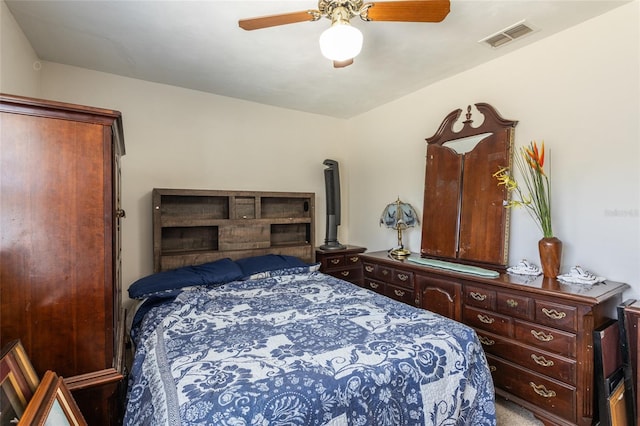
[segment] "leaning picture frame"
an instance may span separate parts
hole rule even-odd
[[[32,365],[20,340],[14,340],[3,346],[0,361],[0,408],[0,426],[11,425],[16,423],[22,416],[29,402],[32,398],[40,382],[39,378]]]
[[[54,372],[49,370],[45,374],[39,386],[24,412],[18,424],[20,426],[34,425],[39,426],[86,426],[87,424],[64,380]]]

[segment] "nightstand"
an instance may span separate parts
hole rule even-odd
[[[320,270],[322,272],[353,283],[362,286],[363,284],[363,277],[362,264],[360,258],[360,254],[366,251],[365,247],[347,245],[345,249],[330,250],[316,249],[316,261],[321,263]]]

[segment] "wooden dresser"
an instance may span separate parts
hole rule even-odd
[[[116,424],[120,415],[118,397],[122,384],[122,362],[123,320],[121,316],[120,257],[120,179],[119,160],[124,151],[121,115],[117,111],[4,95],[0,95],[0,236],[0,291],[1,295],[0,332],[2,344],[14,339],[21,340],[37,372],[41,377],[47,369],[64,377],[89,425]]]
[[[564,284],[554,279],[503,274],[494,279],[480,277],[437,269],[389,257],[386,251],[360,254],[364,271],[364,286],[388,296],[443,315],[472,326],[476,331],[483,345],[492,371],[497,394],[514,401],[530,410],[547,424],[562,425],[591,425],[594,417],[594,375],[593,330],[604,323],[613,315],[628,285],[609,281],[586,288],[582,286]]]
[[[325,273],[353,283],[362,286],[363,284],[363,271],[360,256],[360,254],[366,251],[366,248],[357,246],[346,245],[344,249],[326,250],[316,248],[316,262],[320,262],[320,271]]]

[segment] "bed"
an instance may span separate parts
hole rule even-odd
[[[264,255],[236,260],[227,259],[153,274],[138,281],[129,288],[130,296],[142,302],[134,317],[131,332],[135,352],[129,378],[125,425],[371,425],[495,425],[494,388],[482,346],[471,328],[436,314],[407,305],[320,272],[317,265],[305,263],[292,256]]]

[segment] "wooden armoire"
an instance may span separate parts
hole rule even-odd
[[[64,377],[89,425],[118,424],[123,382],[123,364],[124,318],[121,310],[120,257],[120,220],[124,213],[120,206],[120,157],[125,153],[121,115],[116,111],[0,94],[0,340],[2,345],[14,339],[21,340],[38,374],[51,370]]]

